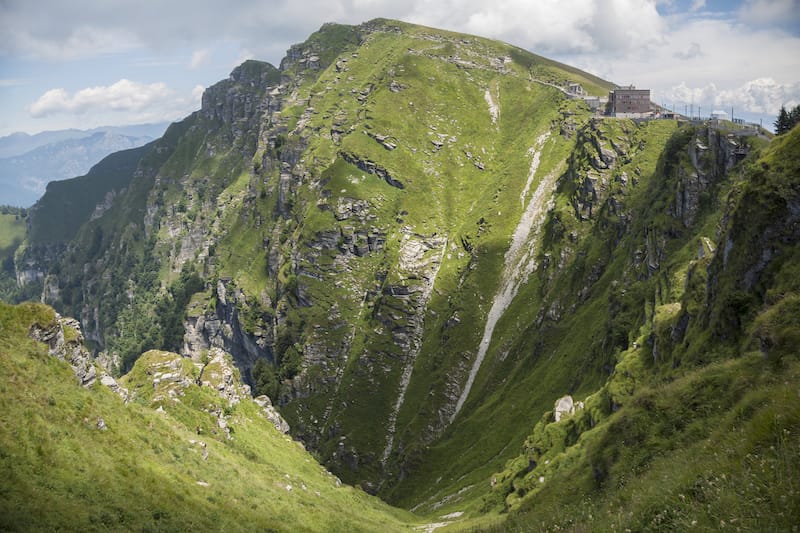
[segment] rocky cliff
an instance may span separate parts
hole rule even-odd
[[[541,449],[537,427],[585,416],[589,425],[608,417],[628,401],[608,388],[625,387],[626,354],[647,354],[653,375],[707,362],[705,337],[735,342],[761,294],[770,293],[764,277],[793,244],[794,203],[762,224],[757,255],[732,252],[739,243],[758,240],[743,210],[756,209],[736,196],[766,140],[726,130],[669,121],[637,122],[596,117],[581,100],[569,100],[557,87],[578,81],[592,94],[602,94],[610,83],[499,42],[379,19],[356,27],[328,25],[289,51],[279,67],[250,60],[205,93],[201,110],[171,128],[142,154],[126,188],[101,207],[53,257],[19,256],[18,267],[32,281],[47,280],[44,299],[77,316],[98,352],[129,370],[141,353],[154,348],[178,351],[197,363],[220,350],[231,354],[242,378],[256,393],[271,397],[293,433],[342,478],[405,505],[431,509],[477,500],[490,491],[489,505],[514,507],[511,487],[524,497],[531,487],[513,484],[522,471],[505,464],[521,450]],[[552,421],[547,413],[567,394],[575,401]],[[533,472],[545,454],[535,450],[525,468]],[[783,343],[763,333],[764,347]],[[487,481],[508,469],[491,488]]]

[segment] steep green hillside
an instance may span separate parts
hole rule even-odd
[[[62,181],[54,181],[48,184],[46,192],[32,210],[46,213],[46,216],[34,216],[29,235],[29,243],[35,245],[68,241],[74,237],[80,227],[87,222],[97,211],[97,216],[103,212],[97,206],[111,205],[114,196],[122,192],[128,186],[143,154],[148,152],[152,147],[146,146],[118,152],[108,156],[98,163],[84,176]]]
[[[13,295],[16,285],[16,280],[14,264],[14,254],[24,240],[26,233],[27,210],[5,206],[1,206],[0,211],[0,299],[5,299]]]
[[[25,217],[20,215],[17,211],[13,213],[0,213],[0,257],[4,260],[10,256],[12,256],[15,249],[22,241],[25,236]]]
[[[544,414],[524,443],[523,453],[492,478],[492,494],[484,500],[485,509],[498,508],[512,511],[503,528],[525,531],[561,527],[600,530],[617,528],[682,530],[692,528],[715,529],[729,525],[747,530],[789,530],[800,518],[800,484],[793,474],[800,466],[800,397],[797,393],[800,364],[797,347],[800,333],[797,273],[800,244],[798,202],[800,198],[800,129],[774,141],[758,158],[753,154],[709,199],[705,210],[716,231],[711,240],[701,235],[692,239],[696,244],[684,254],[676,246],[684,229],[672,225],[676,180],[668,180],[648,190],[650,221],[657,220],[658,197],[670,216],[649,231],[664,231],[664,250],[658,270],[674,273],[671,286],[656,276],[634,280],[618,270],[618,290],[627,292],[620,304],[638,304],[643,320],[631,322],[632,345],[617,353],[614,371],[603,386],[588,395],[577,394],[583,405],[556,418],[552,409]]]
[[[47,346],[28,337],[29,329],[51,330],[60,328],[52,309],[31,303],[15,307],[0,303],[0,412],[0,471],[3,481],[0,493],[0,527],[5,531],[55,530],[112,530],[341,531],[408,531],[413,515],[391,508],[362,491],[343,486],[296,443],[276,430],[250,397],[221,397],[224,382],[215,381],[211,365],[204,366],[202,380],[210,380],[210,387],[194,384],[201,371],[189,360],[164,352],[145,353],[131,372],[119,382],[133,394],[127,403],[99,382],[87,389],[79,386],[70,366],[48,354]]]
[[[537,203],[529,225],[516,239],[521,243],[538,231],[547,195],[573,142],[568,133],[589,114],[587,108],[552,86],[580,80],[598,94],[610,85],[588,75],[498,42],[380,19],[357,27],[329,25],[289,51],[279,70],[265,63],[249,61],[204,94],[203,109],[173,127],[142,156],[128,190],[98,218],[84,225],[66,252],[29,248],[17,263],[24,266],[42,256],[58,265],[39,272],[30,264],[30,279],[43,279],[47,300],[80,317],[88,337],[124,371],[149,347],[197,352],[213,344],[232,352],[246,380],[274,396],[300,436],[347,478],[375,490],[400,472],[399,464],[414,461],[417,451],[442,434],[452,413],[451,398],[468,372],[463,356],[480,341],[475,325],[483,322],[501,273],[505,248],[528,204]],[[439,347],[443,322],[454,323],[446,349]],[[186,338],[180,338],[180,318],[190,303]],[[204,291],[189,300],[199,278],[205,281]],[[52,223],[58,216],[41,211],[36,215]],[[418,363],[434,370],[414,372]]]
[[[645,507],[673,496],[632,501],[634,484],[651,485],[668,460],[686,454],[709,466],[707,448],[731,444],[742,429],[757,449],[766,442],[753,424],[773,408],[795,409],[780,383],[790,388],[795,374],[798,184],[798,132],[773,140],[708,125],[661,120],[633,121],[595,116],[583,100],[570,98],[563,89],[572,81],[601,96],[612,84],[501,42],[381,19],[356,26],[328,24],[289,51],[279,67],[248,60],[204,94],[202,109],[174,125],[142,154],[127,190],[62,246],[28,247],[16,255],[17,273],[29,282],[25,289],[79,319],[101,361],[136,376],[140,354],[153,349],[179,352],[199,364],[212,349],[230,354],[244,381],[273,400],[296,436],[344,481],[430,516],[464,513],[463,528],[511,517],[507,525],[580,523],[621,502],[633,528],[657,527]],[[720,473],[751,452],[734,444],[713,468]],[[587,496],[571,515],[554,516],[569,491]],[[689,466],[664,484],[677,490],[696,472]],[[784,450],[796,450],[792,414],[779,426],[790,433]],[[701,521],[712,526],[712,509]]]

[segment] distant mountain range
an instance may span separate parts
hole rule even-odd
[[[166,128],[167,123],[116,127],[102,127],[89,130],[78,130],[74,129],[42,132],[34,135],[18,132],[0,139],[0,203],[21,206],[31,206],[44,192],[47,182],[65,179],[85,174],[92,166],[106,156],[117,151],[141,146],[160,136]]]

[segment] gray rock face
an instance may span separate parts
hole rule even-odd
[[[695,221],[700,208],[702,194],[731,170],[734,165],[745,157],[749,151],[748,145],[732,134],[726,134],[710,128],[700,131],[689,145],[688,152],[691,169],[678,167],[679,182],[675,194],[675,203],[674,212],[676,217],[680,219],[685,227],[690,227]]]
[[[218,348],[212,348],[209,353],[209,358],[208,362],[204,367],[198,380],[198,384],[216,389],[220,396],[228,402],[230,406],[238,403],[244,398],[250,396],[250,387],[242,383],[236,378],[232,362],[232,358],[229,354]]]
[[[22,286],[38,282],[44,279],[48,269],[48,265],[58,260],[63,254],[65,249],[65,245],[60,244],[48,244],[31,246],[27,246],[20,250],[16,256],[14,265],[15,269],[17,285]]]
[[[288,424],[273,406],[269,397],[265,395],[262,395],[254,398],[255,403],[259,405],[262,409],[262,412],[267,419],[275,426],[277,430],[285,434],[289,433],[290,429]]]
[[[570,165],[569,174],[571,180],[576,181],[577,188],[573,201],[573,207],[579,219],[586,220],[593,218],[595,212],[608,198],[609,185],[618,161],[627,158],[630,148],[620,140],[607,139],[599,122],[593,121],[587,129],[580,131],[578,141],[583,146],[581,157]]]
[[[232,355],[234,363],[239,370],[245,383],[252,384],[250,372],[258,359],[263,357],[271,362],[273,358],[272,349],[273,342],[271,329],[258,329],[250,333],[246,331],[240,319],[239,310],[247,302],[244,293],[225,280],[220,280],[217,285],[217,304],[215,310],[196,317],[191,317],[186,320],[183,352],[198,361],[203,351],[217,348]]]
[[[340,156],[347,162],[355,166],[363,171],[377,176],[383,179],[388,184],[394,187],[401,189],[405,188],[404,184],[392,176],[387,169],[370,160],[364,159],[356,155],[344,152],[340,152]]]
[[[112,190],[107,192],[102,201],[97,204],[94,211],[90,216],[90,220],[94,220],[99,218],[108,210],[113,206],[114,199],[119,195],[118,191]],[[124,193],[124,189],[120,192]]]
[[[120,386],[108,373],[105,369],[96,364],[91,355],[83,344],[84,339],[79,322],[72,318],[62,317],[56,313],[56,321],[49,327],[43,327],[35,323],[28,334],[32,339],[47,345],[49,354],[70,364],[80,384],[87,388],[92,386],[99,377],[101,384],[108,387],[126,401],[128,397],[128,391]]]
[[[262,96],[263,88],[273,85],[278,81],[280,75],[274,67],[268,63],[253,61],[246,61],[231,73],[230,79],[220,82],[207,89],[203,94],[201,112],[208,120],[217,120],[236,127],[232,131],[235,137],[253,128],[253,122],[260,113],[266,110],[268,103]]]

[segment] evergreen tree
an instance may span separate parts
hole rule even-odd
[[[791,130],[796,124],[800,123],[800,105],[796,105],[789,114],[789,130]]]
[[[782,106],[780,110],[777,118],[774,124],[776,133],[778,135],[785,133],[791,130],[796,124],[800,123],[800,105],[798,105],[787,112],[785,106]]]
[[[780,135],[788,131],[789,115],[784,106],[783,105],[780,109],[778,116],[774,124],[775,128],[776,134]]]

